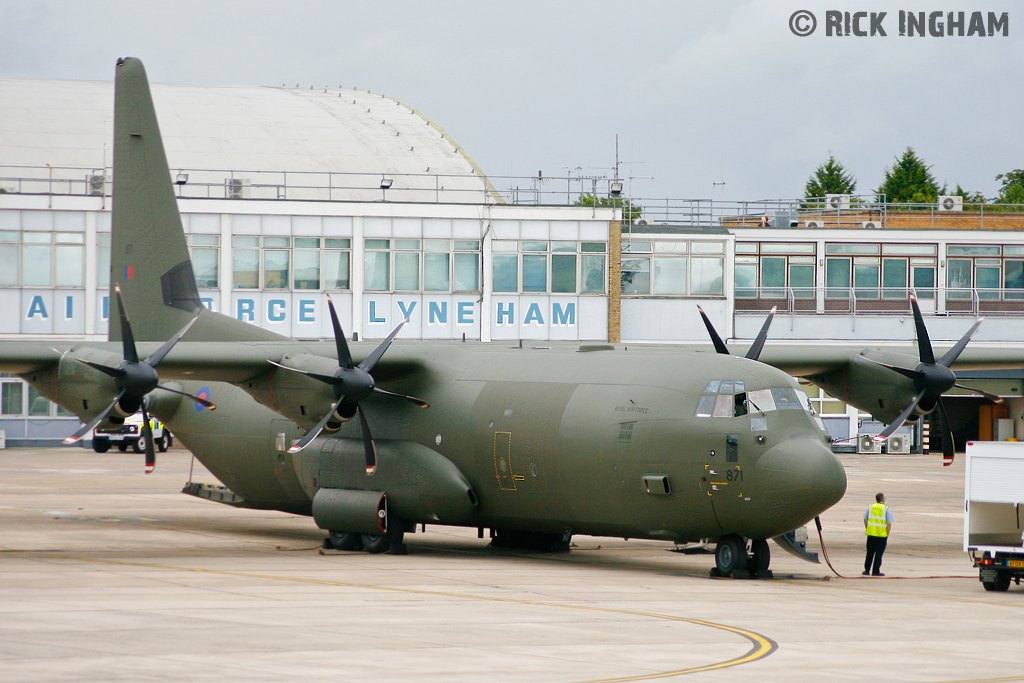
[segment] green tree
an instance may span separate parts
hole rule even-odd
[[[621,197],[611,197],[603,196],[597,197],[588,193],[583,193],[575,200],[574,205],[583,206],[620,207],[622,210],[622,218],[623,222],[634,222],[641,217],[643,210],[642,206],[633,204],[629,199],[625,199]]]
[[[995,179],[1002,182],[999,195],[997,199],[998,203],[1020,204],[1024,204],[1024,169],[1016,169],[1007,173],[998,174]]]
[[[896,162],[891,169],[886,168],[883,182],[876,191],[879,200],[883,199],[888,202],[911,203],[936,203],[940,189],[930,171],[931,167],[926,165],[917,155],[912,148],[908,146],[902,156],[896,158]]]
[[[856,187],[856,180],[834,156],[830,154],[828,160],[817,167],[806,183],[804,193],[804,198],[822,198],[829,194],[854,194]]]

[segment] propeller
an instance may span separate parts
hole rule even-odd
[[[107,407],[81,428],[62,442],[69,445],[90,432],[120,404],[122,411],[129,415],[141,409],[143,420],[142,428],[145,444],[146,473],[152,472],[155,467],[155,453],[146,398],[149,393],[157,388],[187,397],[212,410],[217,406],[205,399],[161,385],[155,368],[198,319],[198,315],[189,321],[182,329],[147,358],[140,361],[119,285],[115,284],[115,293],[118,305],[123,354],[123,361],[116,367],[78,358],[72,358],[113,378],[118,393]]]
[[[776,312],[777,308],[773,306],[768,315],[761,329],[745,356],[748,359],[757,360],[762,350],[767,337],[770,326]],[[714,345],[716,352],[720,354],[730,355],[730,352],[721,338],[715,329],[709,318],[699,305],[697,307]]]
[[[402,398],[422,408],[430,407],[428,403],[418,398],[385,390],[377,387],[371,373],[406,321],[401,321],[379,346],[358,365],[354,364],[345,335],[342,329],[331,297],[327,295],[328,304],[335,338],[338,367],[331,376],[289,367],[273,361],[268,361],[277,367],[311,377],[331,386],[337,399],[333,406],[317,424],[289,449],[288,453],[295,453],[302,450],[323,430],[333,417],[337,416],[336,420],[347,420],[357,413],[360,421],[366,459],[366,473],[371,476],[376,470],[376,449],[370,428],[360,402],[374,393]]]
[[[913,370],[880,362],[867,358],[866,359],[900,374],[912,380],[917,394],[912,401],[895,420],[886,427],[874,440],[883,441],[896,431],[923,402],[926,406],[937,405],[942,423],[944,467],[954,462],[955,451],[951,424],[941,395],[955,386],[984,396],[993,402],[1002,403],[1002,398],[983,391],[963,386],[957,383],[955,374],[950,367],[958,358],[984,319],[979,318],[957,343],[940,358],[936,360],[915,294],[911,291],[909,296],[915,323],[920,363]]]

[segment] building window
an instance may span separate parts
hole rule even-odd
[[[816,245],[812,243],[737,243],[737,256],[735,261],[734,278],[737,298],[750,298],[779,299],[788,297],[790,292],[795,299],[813,299],[816,278],[815,257]]]
[[[849,298],[851,291],[859,299],[907,299],[908,285],[912,284],[921,299],[934,299],[934,290],[937,244],[826,244],[826,296],[830,298]]]
[[[189,237],[191,256],[197,287],[201,288],[214,289],[219,287],[219,235],[195,234]],[[109,260],[109,248],[106,256]]]
[[[350,289],[350,256],[351,240],[347,238],[325,238],[323,255],[324,259],[323,275],[324,279],[325,290]]]
[[[621,266],[621,291],[625,294],[649,294],[673,296],[719,296],[723,294],[724,262],[724,243],[719,241],[631,241],[623,242]]]
[[[1024,298],[1024,251],[1024,246],[1014,245],[995,246],[991,245],[948,245],[947,250],[947,299],[970,299],[974,290],[979,300],[1018,299]]]
[[[501,293],[542,293],[565,294],[589,293],[604,294],[605,271],[607,244],[602,242],[550,241],[508,241],[494,240],[491,245],[493,254],[492,261],[493,291]]]
[[[56,287],[81,287],[84,283],[84,234],[80,232],[45,232],[6,230],[0,232],[0,286]]]

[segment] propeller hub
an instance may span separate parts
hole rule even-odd
[[[933,397],[940,396],[954,386],[956,382],[955,373],[949,368],[939,363],[920,363],[916,369],[922,374],[914,383],[918,391],[926,391],[926,396]]]

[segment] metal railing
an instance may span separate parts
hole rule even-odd
[[[774,306],[779,314],[806,315],[909,315],[911,311],[907,287],[855,286],[829,286],[825,287],[737,287],[735,291],[735,308],[737,314],[764,314]],[[1024,316],[1024,288],[937,288],[915,290],[916,296],[924,312],[948,316]]]
[[[801,229],[874,228],[880,229],[993,228],[1024,227],[1024,205],[965,203],[951,205],[953,210],[939,203],[896,203],[881,201],[874,195],[832,195],[827,197],[726,201],[707,198],[656,198],[609,195],[613,183],[622,182],[603,176],[485,176],[473,174],[320,172],[177,168],[170,171],[178,197],[193,199],[284,200],[295,201],[505,204],[539,206],[603,205],[620,207],[631,230],[656,231],[658,226],[693,227]],[[113,176],[111,168],[10,166],[0,165],[0,193],[110,197]]]

